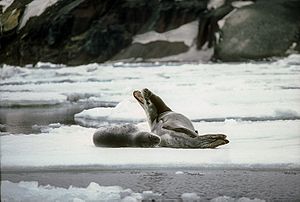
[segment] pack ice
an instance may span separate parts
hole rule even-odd
[[[79,125],[66,125],[62,124],[54,128],[50,126],[47,130],[37,134],[24,135],[18,134],[1,136],[1,169],[39,167],[92,166],[153,167],[170,166],[212,166],[289,167],[299,167],[300,161],[300,123],[299,109],[300,97],[300,55],[292,55],[287,58],[273,62],[228,64],[230,63],[196,64],[166,63],[153,65],[133,64],[92,64],[73,67],[40,63],[34,68],[29,66],[24,68],[5,65],[1,68],[0,91],[0,107],[46,106],[80,103],[90,103],[99,106],[106,106],[87,110],[75,115],[75,119]],[[142,130],[149,130],[141,107],[133,100],[132,95],[133,90],[145,88],[147,87],[160,96],[173,110],[184,114],[191,119],[200,134],[213,133],[226,133],[230,143],[217,149],[198,150],[186,149],[155,148],[151,149],[131,148],[96,148],[92,142],[92,135],[97,127],[104,127],[109,124],[130,123],[137,124]]]

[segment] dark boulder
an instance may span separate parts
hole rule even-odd
[[[89,55],[97,57],[97,61],[99,62],[103,62],[107,60],[113,56],[117,53],[123,48],[124,48],[130,44],[131,44],[132,39],[132,35],[126,30],[124,25],[115,25],[103,26],[100,22],[95,28],[91,30],[84,45],[85,50]]]
[[[235,61],[258,60],[275,56],[285,56],[288,49],[295,43],[299,44],[300,18],[300,1],[296,0],[273,0],[275,1],[260,0],[251,5],[239,9],[231,14],[229,18],[227,19],[223,28],[222,28],[220,41],[215,47],[215,57],[223,61]]]
[[[197,39],[197,49],[200,50],[205,43],[208,43],[208,48],[209,48],[213,47],[216,43],[216,39],[215,35],[218,31],[219,33],[219,28],[218,21],[225,17],[228,14],[234,9],[232,5],[230,4],[226,4],[217,9],[212,10],[208,12],[205,12],[199,16],[199,25]]]
[[[214,58],[226,61],[241,61],[251,59],[261,59],[267,57],[284,55],[289,48],[289,53],[300,50],[299,39],[299,9],[299,0],[258,0],[252,5],[241,8],[231,13],[224,26],[220,29],[217,22],[232,10],[231,0],[227,0],[226,4],[214,10],[207,11],[208,0],[82,0],[66,0],[60,1],[45,10],[41,15],[30,18],[24,27],[20,28],[20,23],[27,4],[33,0],[15,0],[0,17],[1,24],[0,41],[0,63],[16,65],[34,64],[41,61],[71,65],[77,65],[95,62],[103,62],[116,59],[137,58],[145,59],[154,58],[159,58],[188,52],[192,46],[186,46],[180,38],[176,42],[160,41],[153,41],[147,44],[132,43],[134,36],[151,31],[162,33],[179,27],[192,21],[199,20],[198,36],[195,41],[199,50],[207,43],[209,47],[214,47],[215,53]],[[220,34],[220,41],[215,36],[216,32]],[[195,61],[200,58],[190,58]]]
[[[104,62],[114,57],[122,50],[131,45],[133,36],[139,34],[154,30],[160,32],[164,32],[170,30],[197,19],[200,13],[206,9],[207,0],[185,0],[181,1],[169,0],[71,0],[58,1],[55,5],[48,8],[39,16],[31,17],[22,29],[17,30],[21,16],[26,4],[23,4],[21,0],[17,0],[6,10],[11,12],[15,9],[23,8],[16,18],[15,16],[9,26],[13,31],[9,39],[2,34],[1,37],[1,44],[0,61],[8,64],[21,65],[43,61],[76,65],[93,62]],[[163,43],[159,42],[144,46],[144,45],[139,46],[145,50],[152,49],[159,50],[162,46],[166,48],[162,56],[158,55],[161,51],[154,52],[155,57],[163,57],[172,53],[180,53],[184,50],[186,51],[184,44]],[[145,58],[150,57],[148,51],[141,51],[145,53]],[[134,51],[138,46],[133,46]],[[27,4],[32,0],[26,0]],[[153,46],[158,45],[156,49]]]
[[[155,22],[151,28],[152,29],[160,33],[165,32],[169,30],[177,28],[182,25],[188,23],[197,19],[199,15],[205,11],[207,7],[207,4],[208,0],[190,0],[186,1],[166,0],[162,0],[158,7],[157,11],[153,17],[156,18]]]
[[[123,50],[118,54],[114,57],[111,59],[116,61],[119,60],[131,60],[133,61],[142,59],[143,60],[158,58],[161,58],[174,55],[177,55],[184,52],[188,51],[189,47],[182,42],[177,42],[157,41],[153,41],[155,42],[150,42],[145,44],[137,43],[132,44],[131,46]]]

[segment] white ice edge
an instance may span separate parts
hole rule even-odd
[[[299,134],[300,128],[300,121],[281,121],[259,122],[245,122],[239,123],[230,122],[210,123],[194,123],[196,128],[200,134],[215,133],[223,133],[227,134],[230,143],[217,149],[183,149],[161,148],[102,148],[93,146],[92,136],[96,129],[74,126],[62,126],[59,128],[50,128],[48,133],[29,135],[9,135],[0,137],[1,143],[1,169],[35,167],[53,167],[62,168],[66,166],[93,167],[117,167],[121,168],[132,167],[185,167],[238,167],[250,167],[248,168],[262,167],[299,168],[300,162],[299,154],[300,150]],[[143,130],[149,130],[147,123],[142,123],[137,126]]]
[[[102,186],[97,183],[92,182],[86,187],[79,187],[71,186],[68,188],[59,187],[48,185],[39,185],[37,181],[22,181],[18,183],[14,183],[9,181],[1,181],[1,200],[6,201],[41,201],[41,200],[45,202],[50,201],[71,201],[75,202],[92,201],[99,201],[99,199],[106,201],[136,202],[140,201],[163,200],[162,193],[156,193],[150,190],[145,190],[140,193],[133,192],[130,188],[123,188],[119,186]],[[211,202],[227,201],[229,202],[233,201],[246,202],[262,202],[265,200],[257,199],[251,199],[244,197],[238,198],[238,199],[226,196],[220,196],[211,200]],[[183,202],[197,201],[201,200],[197,193],[182,193],[181,198]]]
[[[213,108],[202,104],[202,106],[197,108],[196,103],[194,107],[192,103],[190,105],[192,109],[188,109],[184,107],[184,103],[179,103],[177,100],[177,106],[180,106],[181,112],[192,120],[198,121],[207,121],[211,122],[220,121],[237,120],[257,121],[280,120],[296,120],[300,118],[299,112],[292,109],[297,109],[298,104],[290,105],[289,108],[281,108],[279,104],[277,108],[275,104],[271,105],[272,109],[267,109],[270,107],[269,104],[260,104],[260,106],[255,105],[253,106],[236,104],[235,106],[228,106],[227,105],[228,109],[221,108],[214,106]],[[132,123],[142,122],[146,120],[146,116],[140,105],[132,98],[127,98],[122,101],[115,107],[98,107],[86,110],[76,114],[74,118],[77,123],[83,126],[90,127],[99,127],[103,125],[103,123],[125,122]]]

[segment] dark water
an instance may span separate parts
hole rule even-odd
[[[13,182],[26,181],[38,181],[40,185],[45,185],[49,184],[53,186],[68,188],[70,185],[78,187],[82,187],[86,188],[91,182],[95,182],[102,186],[120,186],[125,189],[129,188],[136,192],[140,193],[150,190],[156,193],[161,193],[161,200],[171,200],[180,199],[182,193],[197,193],[200,197],[201,201],[206,201],[221,196],[229,196],[235,198],[240,198],[242,197],[263,199],[267,201],[300,201],[300,171],[268,170],[262,170],[216,169],[182,170],[184,174],[175,174],[177,170],[130,170],[108,171],[73,171],[25,172],[2,173],[1,180],[8,180]]]
[[[65,105],[50,106],[30,107],[0,108],[0,122],[1,126],[0,131],[9,133],[14,134],[22,134],[39,133],[40,131],[37,126],[46,126],[53,123],[58,123],[67,125],[71,124],[75,124],[74,118],[74,114],[78,113],[85,109],[96,107],[85,104],[63,104]]]

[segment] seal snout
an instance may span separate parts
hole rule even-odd
[[[154,147],[158,146],[160,142],[160,138],[159,136],[155,134],[150,132],[140,131],[136,133],[134,138],[133,140],[135,145],[141,147]]]
[[[159,144],[161,140],[159,136],[155,135],[153,135],[149,137],[150,141],[151,142],[158,145]]]
[[[145,88],[145,89],[140,90],[142,91],[137,90],[133,92],[133,95],[141,105],[144,105],[146,100],[148,105],[148,101],[152,95],[152,93],[149,89]]]
[[[144,98],[141,92],[137,90],[133,92],[133,95],[140,104],[144,104]]]

